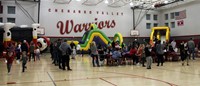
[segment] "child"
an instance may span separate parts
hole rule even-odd
[[[82,48],[81,53],[82,58],[84,54],[84,50]]]
[[[21,44],[19,43],[16,48],[15,51],[17,59],[16,58],[18,65],[20,63],[20,59],[21,49]]]
[[[75,59],[76,53],[76,51],[75,46],[72,50],[72,59]]]
[[[8,71],[8,74],[10,74],[11,69],[14,58],[14,52],[8,52],[6,58],[7,67]]]
[[[10,43],[7,48],[6,61],[7,64],[8,74],[10,74],[11,69],[13,61],[15,56],[14,55],[15,51],[14,53],[15,48],[12,43]]]
[[[77,44],[76,49],[77,50],[77,54],[81,55],[81,48],[80,44]]]
[[[25,72],[26,67],[27,69],[26,65],[28,57],[27,58],[27,54],[24,50],[22,53],[22,72]]]
[[[35,52],[36,58],[40,60],[40,51],[38,47],[35,49]]]

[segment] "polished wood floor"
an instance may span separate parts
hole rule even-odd
[[[200,86],[200,59],[197,58],[196,60],[190,60],[190,66],[183,66],[182,67],[181,62],[166,62],[165,61],[164,66],[161,66],[157,67],[155,62],[153,65],[151,70],[147,70],[146,68],[140,66],[130,65],[120,66],[116,66],[108,67],[110,66],[96,67],[92,67],[91,61],[91,57],[84,55],[86,56],[82,57],[76,56],[76,60],[71,60],[70,64],[72,69],[74,70],[70,71],[64,71],[59,69],[58,66],[53,66],[55,65],[51,64],[50,54],[43,54],[40,61],[35,61],[37,62],[32,61],[27,63],[27,67],[28,67],[27,71],[24,73],[21,72],[22,70],[21,64],[17,64],[16,61],[13,64],[10,75],[9,76],[7,72],[6,65],[1,57],[0,62],[0,86]]]

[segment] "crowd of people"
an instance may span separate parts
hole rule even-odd
[[[51,57],[53,61],[52,64],[56,64],[54,65],[59,67],[59,69],[66,70],[65,66],[67,66],[67,70],[71,71],[73,69],[71,69],[69,64],[70,60],[70,56],[72,53],[72,56],[73,54],[72,59],[75,59],[75,54],[77,53],[73,50],[75,50],[75,44],[73,42],[69,45],[68,43],[67,45],[67,40],[57,39],[59,40],[54,41],[54,43],[51,43],[50,48]]]
[[[182,65],[184,65],[186,61],[187,66],[189,66],[189,60],[192,57],[193,60],[195,60],[195,52],[197,52],[197,46],[195,46],[195,44],[192,38],[190,38],[190,40],[186,42],[183,41],[182,43],[178,44],[176,44],[175,38],[174,40],[170,42],[167,42],[163,41],[162,44],[160,40],[157,40],[154,45],[150,45],[149,43],[144,40],[140,44],[136,39],[132,42],[127,45],[123,43],[120,46],[118,41],[116,42],[108,43],[108,45],[103,47],[101,44],[97,44],[93,41],[90,46],[92,60],[92,64],[94,68],[95,66],[99,67],[101,65],[99,61],[107,60],[107,65],[111,63],[108,62],[115,62],[118,64],[122,64],[122,61],[130,59],[132,59],[132,64],[135,65],[140,65],[140,63],[143,67],[147,67],[147,69],[151,69],[151,65],[153,62],[157,62],[157,66],[163,66],[165,61],[169,59],[170,58],[172,58],[173,61],[176,57],[176,60],[179,60],[179,55],[182,62]],[[108,61],[111,59],[112,59],[112,61]],[[146,66],[145,64],[146,61]]]
[[[166,61],[170,55],[176,55],[181,57],[182,64],[184,67],[185,61],[188,67],[189,65],[189,60],[191,59],[195,60],[195,55],[196,47],[192,37],[189,41],[185,42],[183,41],[179,44],[178,45],[174,39],[171,43],[169,42],[162,42],[159,40],[156,41],[154,45],[150,45],[149,43],[144,40],[140,43],[139,43],[136,38],[133,42],[131,42],[127,45],[124,43],[120,44],[119,41],[114,42],[114,40],[111,44],[110,42],[106,45],[96,44],[95,40],[90,44],[89,53],[92,58],[92,66],[95,67],[99,67],[105,63],[101,63],[106,61],[107,66],[111,63],[115,63],[118,65],[127,64],[128,60],[133,60],[130,62],[134,65],[141,65],[142,67],[146,67],[147,69],[151,69],[152,67],[151,66],[153,62],[157,62],[157,66],[162,66],[164,65],[164,61]],[[16,59],[17,63],[22,63],[22,72],[25,72],[25,69],[27,69],[26,65],[27,61],[32,61],[40,60],[40,51],[38,46],[37,46],[32,42],[30,42],[30,46],[25,39],[22,43],[18,42],[19,43],[12,42],[7,45],[9,46],[5,48],[6,52],[6,58],[5,62],[7,63],[8,74],[10,74],[12,64],[16,56]],[[79,44],[75,44],[73,41],[69,44],[67,44],[67,40],[65,40],[59,39],[50,44],[50,51],[52,60],[52,64],[55,64],[59,69],[66,70],[65,66],[67,66],[67,70],[70,71],[72,70],[69,63],[70,63],[70,59],[76,59],[76,53],[81,54],[82,57],[84,53]]]
[[[24,39],[22,43],[20,42],[12,42],[8,43],[8,46],[6,47],[2,46],[1,49],[6,51],[1,51],[5,53],[4,57],[6,58],[5,61],[5,62],[7,65],[8,74],[12,73],[11,72],[12,65],[14,60],[16,59],[16,61],[18,64],[22,63],[22,72],[25,72],[25,69],[27,69],[26,64],[28,60],[30,62],[32,60],[37,61],[35,60],[40,60],[40,51],[37,45],[36,47],[35,44],[32,42],[31,41],[29,46],[29,43],[25,40]]]

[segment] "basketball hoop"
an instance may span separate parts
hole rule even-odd
[[[133,36],[139,36],[139,31],[137,30],[131,30],[131,31],[130,35]]]

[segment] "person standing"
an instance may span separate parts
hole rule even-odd
[[[150,45],[148,43],[145,48],[145,53],[147,64],[147,69],[151,69],[151,65],[153,61],[151,56]]]
[[[54,60],[53,55],[53,41],[52,43],[51,41],[50,48],[51,59]]]
[[[71,54],[73,60],[74,59],[75,59],[76,54],[76,50],[74,46],[72,49],[72,56]]]
[[[27,59],[28,47],[26,43],[26,40],[24,40],[21,46],[22,56],[22,62],[23,60],[22,65],[22,72],[23,72],[26,70],[24,69],[28,67],[26,67]]]
[[[141,62],[143,67],[145,67],[144,62],[145,62],[144,55],[144,44],[140,44],[136,54],[137,58],[138,56],[139,62]]]
[[[97,47],[95,42],[93,41],[90,46],[91,53],[92,59],[92,63],[94,68],[95,66],[95,61],[96,59],[96,63],[98,67],[100,67],[99,62],[98,56],[98,52]]]
[[[67,44],[67,40],[63,40],[65,41],[63,42],[62,43],[59,47],[60,52],[61,50],[62,56],[62,69],[65,70],[66,70],[65,67],[65,63],[67,67],[67,70],[71,71],[72,70],[69,65],[70,59],[70,57],[69,57],[72,51],[71,47],[69,47],[71,46]]]
[[[57,43],[56,44],[57,54],[58,58],[57,56],[58,60],[58,63],[59,69],[62,69],[61,65],[62,61],[62,51],[60,51],[59,47],[60,47],[62,39],[58,39]]]
[[[129,52],[130,55],[133,60],[133,65],[137,64],[139,62],[138,57],[137,55],[136,57],[137,49],[135,46],[132,46],[131,50]]]
[[[16,58],[18,64],[19,62],[20,64],[20,60],[21,48],[21,44],[19,42],[16,47],[16,51],[15,49],[17,60]]]
[[[184,42],[183,40],[180,44],[179,49],[180,47],[180,54],[182,63],[182,67],[184,65],[185,55]]]
[[[31,56],[32,58],[32,60],[33,58],[35,62],[35,56],[34,49],[35,51],[35,46],[33,42],[30,43],[30,48],[29,49],[30,51],[29,62],[31,61]]]
[[[194,61],[195,59],[194,53],[195,51],[195,44],[192,38],[191,37],[187,44],[188,46],[189,56],[189,60],[191,56],[191,53]]]
[[[14,58],[15,48],[13,44],[11,43],[9,43],[7,49],[7,54],[6,58],[7,62],[7,66],[8,74],[10,74],[11,69]]]
[[[76,47],[75,43],[72,41],[70,44],[70,46],[72,49]]]
[[[145,52],[145,48],[147,44],[145,45],[146,44],[142,44],[142,52],[141,59],[143,68],[144,67],[146,67],[144,63],[145,63],[146,59],[145,56],[146,58]]]
[[[58,65],[58,52],[57,45],[57,41],[54,41],[53,44],[53,53],[52,51],[53,55],[53,60],[52,64],[55,64],[55,66]]]
[[[82,49],[81,51],[81,55],[83,58],[84,54],[84,49]]]
[[[189,66],[189,59],[188,54],[188,50],[187,41],[184,45],[185,54],[185,58],[187,62],[187,66]]]
[[[183,67],[184,65],[185,60],[187,60],[187,64],[189,67],[189,58],[186,56],[188,56],[187,51],[187,45],[186,47],[187,43],[186,45],[183,41],[180,45],[180,53],[182,64]]]
[[[76,51],[77,49],[77,54],[80,54],[81,56],[81,48],[80,44],[77,44]]]
[[[158,67],[161,62],[161,66],[163,66],[164,58],[163,59],[164,50],[164,46],[162,45],[160,40],[158,40],[158,42],[156,46],[156,52],[158,60],[157,65]]]
[[[172,42],[171,41],[171,45],[173,49],[174,51],[176,47],[176,42],[174,38]]]
[[[70,46],[73,51],[72,56],[71,54],[73,60],[74,59],[75,59],[76,50],[76,46],[73,41],[70,43]]]
[[[27,68],[26,65],[27,61],[28,57],[27,59],[27,53],[26,52],[22,52],[22,72],[25,72],[25,69]]]

